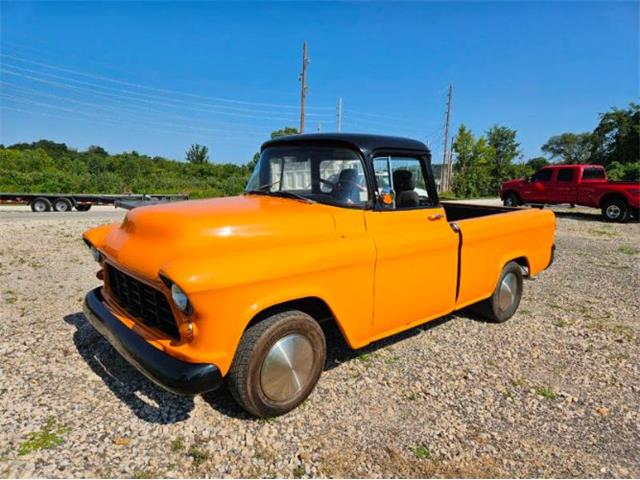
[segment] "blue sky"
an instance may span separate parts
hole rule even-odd
[[[9,144],[47,138],[82,149],[94,143],[113,153],[128,150],[180,159],[191,142],[208,145],[212,161],[246,163],[273,129],[297,125],[302,41],[308,41],[310,57],[307,131],[335,131],[337,97],[343,97],[344,113],[343,130],[409,136],[429,142],[436,157],[441,156],[447,84],[454,84],[453,128],[463,123],[479,134],[496,123],[516,129],[525,157],[538,156],[540,146],[553,134],[594,129],[598,113],[639,100],[639,2],[468,2],[374,3],[198,3],[176,2],[154,3],[4,3],[0,3],[0,143]]]

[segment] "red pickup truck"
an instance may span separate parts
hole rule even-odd
[[[541,169],[528,179],[511,180],[502,184],[500,194],[505,206],[516,206],[526,204],[566,204],[587,206],[601,209],[603,218],[607,221],[616,222],[623,222],[628,220],[632,215],[637,221],[640,204],[640,182],[616,182],[608,181],[605,169],[602,165],[580,165],[555,165],[547,166]]]

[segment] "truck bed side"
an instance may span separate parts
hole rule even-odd
[[[451,222],[456,224],[460,233],[459,285],[456,303],[456,309],[466,306],[489,297],[494,290],[502,269],[509,261],[516,260],[528,267],[530,276],[535,276],[547,267],[551,262],[555,227],[555,216],[550,210],[528,209],[515,210],[490,207],[479,207],[475,210],[469,209],[475,216],[460,217],[460,208],[445,206],[445,211],[452,211],[452,218],[460,218]]]

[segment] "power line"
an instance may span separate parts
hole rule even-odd
[[[20,91],[31,93],[42,97],[55,99],[105,110],[118,114],[119,113],[124,113],[134,115],[136,120],[139,120],[145,117],[140,117],[140,112],[145,113],[162,113],[162,115],[167,115],[166,112],[155,112],[151,110],[138,110],[129,108],[115,107],[108,105],[104,105],[97,103],[89,102],[85,102],[74,98],[47,93],[37,90],[17,85],[4,81],[0,81],[0,84],[9,86]],[[172,118],[181,121],[193,122],[196,118],[172,114],[168,114],[168,118]],[[264,133],[263,131],[253,130],[252,132],[248,131],[242,132],[243,134],[254,133]],[[231,131],[227,129],[210,129],[208,130]],[[197,129],[202,127],[193,127]]]
[[[145,85],[121,80],[101,75],[97,75],[57,66],[48,63],[40,62],[0,52],[0,56],[10,58],[18,61],[73,74],[80,75],[89,78],[110,82],[132,87],[174,95],[180,95],[213,101],[222,102],[245,105],[250,105],[267,107],[296,109],[296,105],[277,104],[257,102],[238,100],[221,97],[214,97],[155,87]],[[307,107],[313,109],[332,110],[333,107],[319,107]]]
[[[76,85],[69,85],[65,83],[57,82],[13,71],[3,67],[3,73],[29,79],[34,81],[67,89],[71,89],[85,93],[104,95],[127,100],[131,100],[153,105],[158,105],[173,108],[185,108],[189,110],[210,113],[216,113],[229,116],[285,122],[291,122],[296,120],[291,117],[277,117],[256,115],[216,110],[220,107],[199,108],[194,106],[185,106],[170,104],[171,100],[162,102],[140,98],[130,95],[119,93],[106,93],[95,89],[97,88],[108,88],[112,90],[111,88],[102,86],[86,87],[79,87]],[[81,84],[87,82],[77,82]],[[46,75],[40,72],[42,75]]]
[[[64,76],[49,73],[9,64],[9,68],[38,75],[76,83],[94,88],[117,92],[123,92],[129,95],[129,98],[138,98],[130,96],[132,95],[163,102],[168,105],[171,104],[189,105],[202,106],[208,106],[212,108],[251,113],[258,113],[282,115],[292,114],[294,112],[286,112],[263,110],[258,110],[249,108],[224,105],[207,104],[202,102],[191,101],[175,98],[167,98],[167,97],[133,91],[121,88],[98,84]],[[320,117],[331,117],[330,113],[313,113],[309,116]]]

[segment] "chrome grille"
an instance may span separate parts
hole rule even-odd
[[[118,304],[130,315],[145,325],[160,330],[175,339],[179,339],[179,332],[177,324],[166,296],[158,290],[117,269],[111,265],[107,265],[110,292]]]

